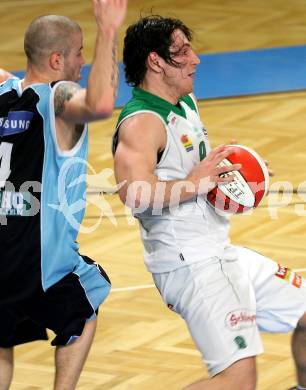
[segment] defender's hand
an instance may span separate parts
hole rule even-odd
[[[94,14],[98,25],[101,30],[106,31],[113,30],[117,31],[121,25],[125,17],[127,9],[127,5],[128,1],[126,0],[93,0]]]

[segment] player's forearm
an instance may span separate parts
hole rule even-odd
[[[137,180],[131,181],[120,190],[119,193],[121,199],[128,207],[140,209],[151,208],[163,208],[177,205],[194,197],[199,193],[207,193],[204,186],[200,187],[199,184],[188,178],[184,180],[176,180],[166,181],[160,180],[155,176],[142,180]],[[207,180],[203,180],[203,182],[207,182]]]
[[[86,101],[87,105],[92,111],[100,116],[105,117],[111,115],[114,106],[116,94],[118,86],[118,75],[117,52],[117,45],[116,32],[113,28],[106,31],[99,31],[97,35],[94,59],[92,65],[89,77],[86,95]]]

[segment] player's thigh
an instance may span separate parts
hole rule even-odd
[[[237,261],[228,262],[215,259],[209,262],[195,264],[166,274],[154,275],[154,279],[167,305],[184,318],[194,341],[201,353],[208,367],[211,376],[221,372],[238,360],[256,355],[262,352],[262,346],[256,323],[256,304],[253,289],[247,275],[241,274]]]
[[[244,248],[238,248],[240,266],[248,272],[254,288],[257,305],[257,324],[261,330],[269,332],[288,332],[294,329],[306,310],[306,285],[305,281],[302,277],[285,266],[281,265],[270,259],[265,257],[254,251]]]

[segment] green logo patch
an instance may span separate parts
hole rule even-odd
[[[234,340],[236,343],[239,349],[245,349],[247,346],[245,339],[241,336],[237,336]]]

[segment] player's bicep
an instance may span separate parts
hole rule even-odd
[[[68,104],[76,93],[80,90],[80,86],[78,84],[71,82],[62,82],[60,83],[53,88],[55,88],[54,97],[54,106],[55,116],[59,116],[61,117],[65,115],[65,111],[67,111]]]
[[[153,174],[155,164],[153,156],[145,155],[144,150],[146,149],[144,146],[143,151],[139,150],[139,145],[134,145],[129,142],[125,142],[123,139],[119,144],[116,151],[115,156],[115,166],[117,179],[120,181],[127,180],[128,184],[136,180],[141,180],[148,175]]]
[[[55,117],[59,117],[66,122],[72,124],[83,124],[90,121],[95,120],[101,117],[90,110],[86,103],[86,89],[83,89],[76,83],[68,81],[64,81],[55,86],[54,99],[54,107]]]
[[[124,123],[121,125],[119,141],[115,155],[115,169],[116,179],[118,183],[121,183],[121,188],[119,191],[119,195],[124,202],[125,200],[128,189],[132,185],[137,182],[143,182],[149,185],[154,181],[154,173],[157,162],[158,142],[152,133],[152,129],[142,127],[138,117],[136,120],[127,120],[127,124]]]
[[[118,185],[118,193],[120,198],[123,203],[126,203],[127,199],[128,191],[131,185],[136,181],[139,174],[140,174],[136,166],[140,167],[142,163],[141,155],[127,144],[124,142],[120,142],[117,148],[114,159],[114,164],[116,181]]]
[[[55,116],[60,118],[69,124],[83,124],[101,119],[108,118],[112,112],[108,107],[101,107],[94,104],[89,104],[87,97],[87,90],[80,87],[76,82],[64,81],[55,86],[54,100]]]

